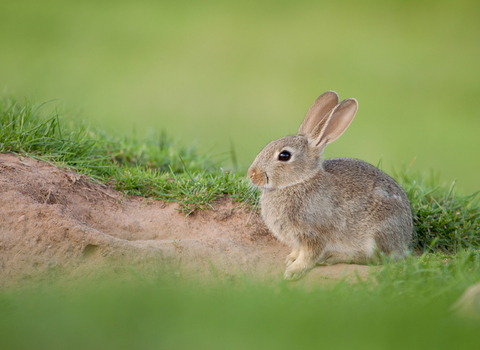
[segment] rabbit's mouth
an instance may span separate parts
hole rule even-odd
[[[270,188],[269,187],[269,178],[266,172],[263,173],[264,177],[264,181],[262,181],[263,183],[255,185],[259,188],[263,190],[264,189]]]

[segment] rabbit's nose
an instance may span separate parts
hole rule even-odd
[[[251,181],[255,186],[260,186],[264,185],[267,178],[266,179],[266,174],[264,174],[262,170],[255,167],[251,166],[248,170],[247,174]]]
[[[250,167],[251,168],[249,168],[247,173],[249,178],[252,179],[256,176],[256,171],[254,169]]]

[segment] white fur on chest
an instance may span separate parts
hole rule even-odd
[[[282,202],[278,199],[274,198],[267,198],[269,194],[262,193],[262,196],[260,202],[262,210],[262,217],[264,222],[274,237],[283,243],[290,246],[297,245],[297,238],[299,229],[298,224],[298,220],[296,223],[292,222],[292,216],[289,210],[289,203]]]

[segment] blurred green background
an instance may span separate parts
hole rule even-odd
[[[356,119],[342,138],[327,148],[325,157],[356,157],[375,164],[383,158],[383,169],[389,172],[406,167],[417,157],[412,170],[440,172],[442,181],[458,180],[457,187],[467,192],[478,190],[480,135],[478,100],[480,93],[480,1],[330,1],[104,1],[19,0],[0,3],[0,87],[20,99],[26,96],[41,102],[54,98],[59,100],[71,113],[72,117],[85,119],[112,132],[127,134],[135,129],[140,136],[162,128],[185,144],[196,142],[204,149],[227,156],[233,144],[243,170],[252,161],[260,149],[271,140],[295,132],[311,103],[325,90],[336,90],[341,98],[356,97],[360,106]]]

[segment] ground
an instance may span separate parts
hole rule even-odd
[[[214,204],[215,210],[197,211],[187,217],[177,209],[178,205],[140,197],[128,197],[102,184],[96,183],[70,169],[62,169],[45,162],[10,154],[0,154],[0,288],[40,279],[57,274],[67,275],[72,279],[93,275],[106,268],[114,274],[125,269],[147,271],[152,274],[169,272],[178,275],[220,274],[224,276],[254,275],[262,279],[280,279],[285,267],[284,260],[290,250],[271,236],[258,214],[249,211],[226,198]],[[340,279],[356,270],[364,277],[368,272],[368,266],[340,265],[315,267],[300,283],[313,283]]]

